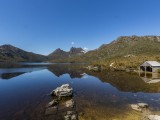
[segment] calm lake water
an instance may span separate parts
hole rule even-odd
[[[73,98],[76,102],[76,109],[75,109],[79,116],[80,120],[126,120],[135,115],[140,115],[130,108],[130,104],[140,102],[144,102],[149,104],[150,108],[154,113],[160,111],[160,82],[156,83],[148,84],[140,77],[136,74],[127,73],[123,72],[113,72],[105,71],[97,72],[89,71],[84,68],[85,64],[26,64],[19,64],[15,65],[9,64],[5,64],[1,63],[0,68],[0,120],[59,120],[63,120],[63,116],[65,111],[58,111],[52,118],[46,117],[45,112],[46,106],[53,98],[47,94],[57,87],[67,83],[71,85],[74,90],[74,94]]]

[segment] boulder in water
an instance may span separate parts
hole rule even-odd
[[[137,111],[140,111],[141,112],[145,109],[149,107],[150,106],[146,103],[139,103],[135,104],[131,104],[131,108]]]
[[[54,95],[58,97],[66,97],[74,95],[73,94],[73,88],[70,87],[69,84],[64,84],[61,86],[56,88],[56,89],[51,92],[51,95]]]
[[[160,116],[158,115],[148,115],[148,119],[151,120],[160,120]]]

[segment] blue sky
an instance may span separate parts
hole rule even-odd
[[[47,55],[48,54],[57,48],[61,48],[64,50],[69,50],[71,46],[80,47],[84,48],[85,47],[91,50],[99,47],[100,45],[108,43],[120,36],[127,35],[160,35],[160,0],[0,0],[0,45],[5,44],[11,44],[25,50]]]

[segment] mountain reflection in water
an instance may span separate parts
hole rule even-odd
[[[0,69],[0,78],[3,79],[10,79],[14,77],[16,77],[25,73],[36,71],[43,70],[41,69],[45,69],[48,67],[35,67],[37,68],[33,67],[28,67],[30,68],[6,68]]]
[[[47,94],[57,87],[63,84],[68,83],[73,87],[74,91],[74,100],[76,100],[76,109],[79,115],[79,119],[93,119],[98,120],[109,119],[122,119],[125,115],[125,120],[129,119],[127,116],[134,114],[135,115],[134,111],[130,109],[129,105],[133,103],[141,102],[145,102],[150,105],[152,110],[156,111],[160,111],[160,83],[149,84],[142,80],[142,76],[138,76],[137,74],[131,74],[123,72],[104,71],[96,72],[90,71],[85,68],[86,64],[54,64],[48,65],[49,64],[41,66],[23,66],[4,68],[0,68],[0,95],[3,96],[0,100],[0,119],[10,120],[12,117],[12,120],[27,119],[25,120],[34,119],[50,120],[44,115],[45,105],[53,99],[45,94]],[[61,117],[63,120],[63,113],[59,112],[54,118],[56,120]]]

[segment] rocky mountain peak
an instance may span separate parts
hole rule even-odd
[[[11,49],[15,49],[17,48],[9,44],[3,44],[5,45],[1,45],[0,48],[3,49],[1,48],[6,49],[8,49],[13,48]]]
[[[69,52],[72,54],[78,54],[83,52],[81,51],[85,51],[81,48],[72,47]]]
[[[72,47],[71,46],[70,51],[66,52],[68,51],[64,51],[59,48],[55,50],[55,51],[50,54],[49,53],[49,58],[53,61],[67,59],[71,57],[72,57],[83,54],[84,52],[82,51],[85,51],[81,48]]]
[[[54,53],[59,53],[66,52],[61,49],[59,48],[55,50]]]

